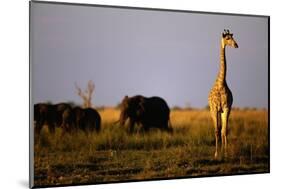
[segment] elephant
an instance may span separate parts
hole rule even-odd
[[[63,119],[63,113],[66,111],[71,111],[72,108],[70,104],[66,103],[61,103],[54,105],[55,106],[56,116],[56,122],[57,126],[61,127],[60,126],[62,125]]]
[[[70,132],[74,130],[80,129],[87,133],[90,131],[94,131],[99,132],[101,128],[101,117],[99,113],[96,110],[92,108],[85,108],[85,109],[78,107],[73,108],[68,110],[64,110],[62,118],[63,119],[62,124],[63,131]]]
[[[34,114],[35,128],[35,132],[36,134],[40,134],[42,127],[46,124],[48,127],[50,133],[55,133],[55,127],[60,127],[62,123],[62,115],[65,110],[70,109],[71,109],[71,106],[69,104],[65,103],[61,103],[53,105],[52,104],[42,103],[38,103],[34,105]]]
[[[136,95],[131,97],[125,96],[122,101],[120,106],[121,110],[119,121],[121,126],[124,126],[127,120],[129,120],[129,125],[128,129],[129,133],[132,133],[134,129],[134,125],[137,124],[141,125],[141,127],[146,133],[151,128],[158,128],[165,131],[171,132],[173,131],[172,127],[170,123],[170,110],[165,100],[159,97],[153,96],[155,97],[145,97],[140,95]]]
[[[39,103],[34,105],[34,113],[35,129],[35,133],[39,135],[42,128],[45,124],[47,125],[50,132],[50,133],[54,133],[55,131],[55,125],[56,113],[55,113],[53,105],[44,103]]]

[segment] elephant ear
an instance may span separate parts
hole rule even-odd
[[[124,95],[123,101],[128,101],[129,98],[127,94],[125,97]]]
[[[145,112],[145,106],[144,108],[145,101],[142,97],[139,101],[138,105],[137,116],[139,116],[139,117],[143,115]]]
[[[123,99],[121,103],[121,106],[126,109],[128,106],[129,101],[129,97],[126,95]]]

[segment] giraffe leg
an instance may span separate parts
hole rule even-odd
[[[220,132],[218,122],[218,112],[214,110],[212,111],[211,109],[211,114],[213,121],[215,129],[215,138],[216,144],[215,151],[215,155],[214,155],[216,159],[218,156],[218,144],[219,136]]]
[[[226,158],[227,154],[227,134],[228,124],[228,120],[230,112],[230,110],[228,109],[224,109],[222,115],[221,113],[222,127],[221,137],[222,139],[222,153],[224,149],[224,154]]]

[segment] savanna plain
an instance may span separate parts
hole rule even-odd
[[[155,129],[144,134],[136,125],[134,134],[128,134],[125,128],[114,122],[119,119],[120,110],[115,108],[102,108],[98,110],[102,119],[102,128],[100,133],[85,133],[81,131],[63,134],[61,128],[56,128],[55,134],[50,134],[47,127],[43,128],[39,137],[35,138],[34,145],[34,185],[39,186],[68,184],[99,183],[122,181],[156,179],[236,174],[269,172],[269,141],[268,114],[267,110],[261,109],[236,109],[231,112],[229,123],[228,136],[228,153],[226,157],[222,155],[214,159],[215,144],[214,127],[208,110],[184,109],[175,109],[171,110],[170,119],[173,129],[173,134]]]

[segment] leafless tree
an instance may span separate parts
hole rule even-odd
[[[87,87],[85,91],[81,91],[83,90],[76,84],[78,83],[75,83],[76,91],[77,89],[77,94],[82,98],[83,102],[83,107],[86,108],[92,107],[92,97],[95,87],[95,85],[92,80],[89,80]]]

